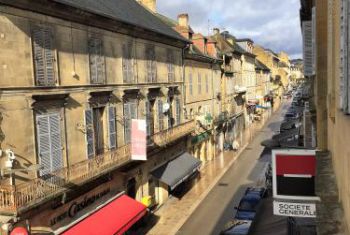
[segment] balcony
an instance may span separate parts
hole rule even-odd
[[[130,145],[125,145],[113,151],[102,154],[91,159],[86,160],[61,169],[43,177],[32,179],[25,183],[17,185],[0,185],[0,213],[7,214],[17,214],[32,206],[38,205],[48,199],[54,197],[71,189],[72,187],[81,185],[115,169],[131,161],[131,156]],[[189,134],[195,130],[195,121],[193,120],[167,130],[154,134],[152,138],[155,144],[159,146],[164,146],[184,136]]]
[[[0,185],[0,213],[17,213],[24,209],[37,204],[48,198],[52,197],[58,194],[66,191],[73,186],[78,186],[92,179],[110,171],[119,166],[126,163],[131,160],[130,147],[128,144],[115,150],[78,163],[65,168],[63,168],[43,177],[34,179],[25,183],[13,186],[11,185]]]
[[[174,141],[195,131],[196,126],[196,122],[192,120],[174,127],[167,130],[162,131],[158,133],[154,134],[153,139],[154,144],[161,147],[166,145]]]

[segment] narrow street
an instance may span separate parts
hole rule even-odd
[[[234,208],[237,205],[245,190],[248,186],[262,185],[265,171],[265,170],[270,159],[270,154],[264,154],[264,148],[259,144],[264,140],[269,138],[278,130],[284,113],[288,104],[285,103],[271,118],[266,124],[263,129],[258,132],[251,143],[247,147],[236,162],[224,175],[188,219],[178,232],[178,235],[196,234],[201,235],[214,235],[219,234],[221,230],[227,221],[234,216],[235,211]]]

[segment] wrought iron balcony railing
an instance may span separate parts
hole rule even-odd
[[[0,213],[12,214],[16,214],[27,208],[38,204],[49,198],[51,198],[72,188],[72,186],[79,186],[105,173],[107,173],[132,160],[131,159],[130,145],[125,145],[113,151],[110,151],[92,158],[69,166],[58,170],[42,177],[32,179],[24,183],[16,185],[0,185]],[[157,133],[152,136],[152,139],[156,145],[163,146],[181,137],[189,134],[195,130],[195,120],[190,121],[164,131]]]

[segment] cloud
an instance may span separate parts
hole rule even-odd
[[[219,0],[215,1],[211,0],[178,0],[174,1],[158,0],[157,4],[159,12],[176,20],[178,13],[189,13],[191,27],[196,31],[206,35],[216,26],[222,30],[227,30],[232,34],[239,38],[251,38],[257,43],[263,46],[271,49],[277,52],[281,51],[285,51],[293,58],[301,56],[302,48],[301,34],[299,16],[300,0],[294,0]]]

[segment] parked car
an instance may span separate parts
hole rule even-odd
[[[288,121],[291,120],[299,118],[299,114],[295,112],[287,112],[284,117],[284,120]]]
[[[248,235],[251,229],[252,225],[252,221],[246,220],[238,220],[234,219],[226,224],[224,228],[221,232],[220,234],[223,235]]]
[[[239,206],[234,208],[237,210],[235,217],[235,219],[242,220],[254,220],[254,219],[262,200],[266,195],[266,188],[260,187],[262,188],[247,188],[247,189],[244,196],[243,197],[240,201]]]

